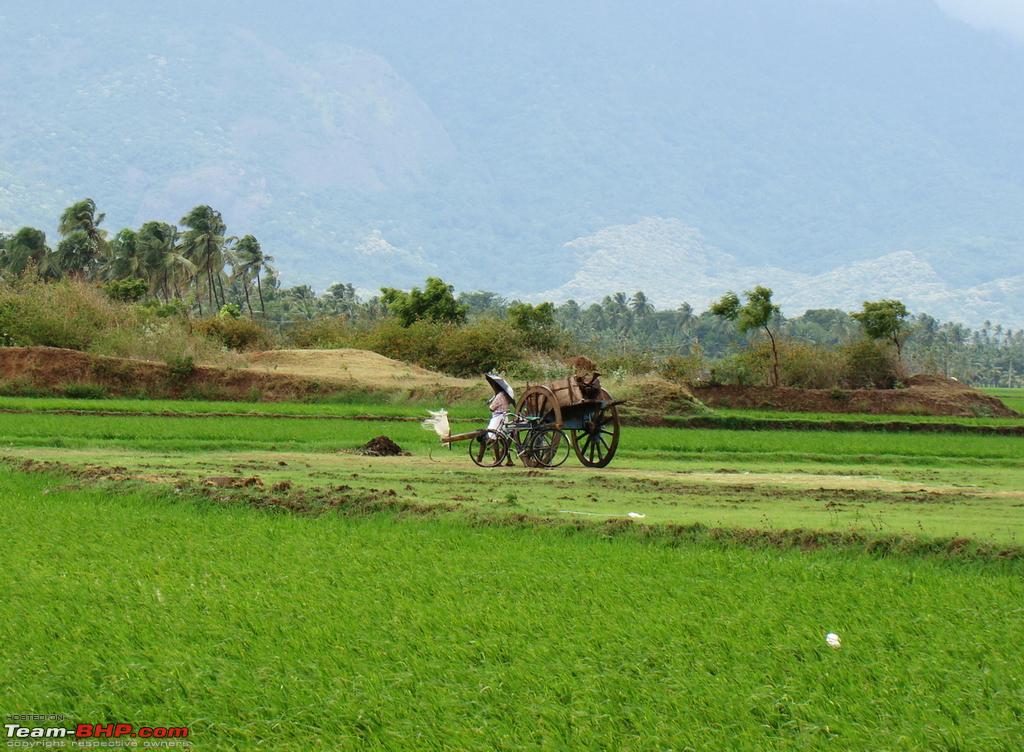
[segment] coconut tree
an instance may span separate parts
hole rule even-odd
[[[106,215],[98,213],[95,201],[90,198],[85,198],[66,208],[62,214],[58,228],[62,240],[57,249],[57,262],[61,269],[73,276],[94,276],[99,270],[102,262],[107,254],[106,231],[99,227]]]
[[[650,302],[646,295],[641,291],[637,291],[630,299],[629,306],[633,313],[639,318],[643,318],[650,314],[654,311],[654,307]]]
[[[138,235],[133,229],[125,228],[120,231],[109,244],[109,252],[110,256],[105,271],[107,277],[111,279],[146,279],[145,261],[138,246]]]
[[[201,312],[201,277],[205,279],[208,298],[217,309],[223,304],[223,292],[222,279],[225,260],[225,238],[226,228],[220,213],[208,205],[201,205],[194,208],[182,218],[180,224],[187,228],[181,239],[181,248],[184,255],[196,268],[195,284]]]
[[[263,259],[259,242],[253,235],[249,234],[242,237],[235,242],[231,255],[233,271],[233,278],[241,282],[247,308],[251,319],[254,315],[251,303],[250,288],[253,279],[258,276]],[[262,295],[260,298],[262,307]]]
[[[144,224],[138,232],[137,243],[151,290],[155,295],[159,290],[165,302],[169,301],[172,289],[175,298],[181,298],[181,285],[186,285],[196,272],[196,267],[185,255],[182,248],[178,243],[178,231],[175,226],[165,222],[151,221]]]
[[[264,254],[257,239],[251,235],[245,235],[235,243],[233,254],[235,274],[242,280],[247,304],[249,304],[249,285],[255,279],[262,317],[266,316],[265,305],[262,291],[261,272],[275,274],[271,264],[274,257]],[[250,304],[249,309],[252,315],[252,309]]]
[[[58,229],[61,236],[66,236],[77,230],[85,232],[98,247],[105,242],[106,231],[99,228],[105,217],[104,213],[98,213],[95,201],[90,198],[85,198],[71,205],[62,213]]]
[[[625,292],[617,292],[613,294],[605,297],[602,302],[601,306],[610,325],[619,335],[625,332],[630,328],[632,316],[629,306],[629,299]]]

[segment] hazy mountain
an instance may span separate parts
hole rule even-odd
[[[835,304],[868,294],[851,286],[883,276],[899,296],[935,302],[929,311],[995,306],[1024,321],[1016,292],[1024,267],[1024,44],[956,21],[928,0],[724,0],[467,3],[248,2],[149,4],[113,0],[98,6],[64,1],[0,5],[0,228],[31,222],[53,232],[60,209],[76,197],[94,196],[115,228],[153,218],[176,220],[197,202],[220,207],[232,231],[257,233],[292,282],[406,285],[436,271],[460,286],[519,292],[637,288],[649,244],[617,243],[622,277],[586,265],[587,244],[625,227],[644,228],[647,217],[673,217],[674,285],[741,286],[752,268],[780,270],[779,294]],[[884,257],[908,250],[929,275],[886,277]],[[707,276],[722,260],[720,252],[732,258],[736,277]]]
[[[761,283],[773,288],[785,314],[797,315],[810,308],[839,308],[851,311],[859,309],[863,301],[885,298],[901,298],[914,310],[976,326],[989,319],[1016,327],[1024,325],[1024,275],[1003,278],[996,282],[956,288],[944,280],[930,263],[918,254],[906,250],[843,265],[822,273],[802,273],[798,262],[789,267],[743,264],[736,257],[709,245],[698,231],[674,219],[645,218],[635,224],[614,226],[567,244],[565,248],[575,256],[578,270],[566,284],[532,295],[533,299],[593,301],[615,292],[643,290],[658,308],[673,308],[685,301],[701,311],[727,290],[743,291]]]

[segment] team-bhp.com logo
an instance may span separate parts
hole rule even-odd
[[[54,727],[24,726],[17,723],[4,723],[8,747],[22,746],[16,740],[23,740],[29,744],[24,746],[35,746],[34,740],[54,740],[63,739],[70,740],[74,746],[88,747],[95,746],[91,741],[118,739],[126,741],[130,739],[158,740],[173,739],[177,740],[187,738],[189,734],[189,727],[156,727],[144,726],[138,727],[125,723],[92,724],[88,723],[78,724],[74,728],[59,726]]]

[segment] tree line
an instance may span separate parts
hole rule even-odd
[[[585,307],[577,302],[530,304],[483,290],[459,293],[439,278],[429,278],[423,288],[404,291],[383,287],[378,295],[360,296],[351,284],[338,282],[319,294],[307,285],[283,287],[272,260],[253,235],[230,236],[220,213],[206,204],[193,208],[176,224],[150,220],[137,229],[124,228],[110,238],[94,200],[87,198],[68,206],[60,217],[57,248],[49,248],[44,232],[30,226],[0,237],[0,271],[17,275],[32,269],[45,280],[68,278],[102,283],[113,296],[126,300],[150,299],[205,316],[231,307],[282,331],[298,322],[337,317],[354,326],[370,326],[390,316],[406,326],[423,319],[460,324],[494,318],[509,322],[535,350],[548,350],[568,341],[595,355],[627,357],[638,352],[656,358],[684,356],[697,350],[707,359],[720,359],[741,351],[759,339],[769,344],[771,356],[770,382],[779,384],[780,342],[836,347],[865,336],[889,344],[912,370],[937,372],[981,385],[1024,386],[1024,332],[987,322],[977,330],[921,314],[911,315],[900,300],[869,301],[854,314],[836,309],[815,309],[787,318],[772,300],[772,290],[758,286],[740,296],[730,291],[701,314],[685,302],[673,310],[656,309],[643,292],[617,292]]]
[[[183,301],[195,307],[200,314],[217,311],[235,297],[253,315],[255,298],[262,314],[266,313],[262,279],[267,276],[276,277],[272,257],[264,253],[258,240],[250,234],[239,237],[229,236],[220,212],[207,205],[196,206],[181,219],[178,226],[163,221],[147,221],[138,229],[124,228],[111,238],[102,224],[105,218],[92,198],[85,198],[67,207],[61,215],[58,227],[59,241],[54,249],[49,248],[44,231],[31,227],[22,227],[10,236],[0,236],[0,269],[16,275],[32,269],[44,279],[67,278],[121,284],[113,287],[124,297],[136,299],[149,295],[164,302]]]

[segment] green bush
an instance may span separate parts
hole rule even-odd
[[[600,356],[598,365],[603,373],[615,373],[625,375],[645,375],[655,372],[659,364],[656,358],[652,353],[645,351],[629,351]]]
[[[787,341],[780,341],[777,346],[779,353],[779,386],[806,389],[830,389],[839,386],[843,381],[844,355],[832,347]],[[771,384],[772,355],[769,342],[761,342],[747,350],[721,359],[711,369],[711,382],[717,384],[752,386]]]
[[[903,375],[901,366],[893,347],[887,344],[867,339],[862,339],[845,346],[842,350],[842,381],[850,388],[877,388],[888,389],[893,388]]]
[[[149,287],[147,283],[143,280],[137,279],[118,279],[107,282],[103,288],[105,293],[110,300],[121,302],[137,302],[143,299],[147,294]]]
[[[440,339],[437,362],[431,367],[458,376],[475,376],[489,371],[507,369],[524,357],[521,335],[503,320],[483,320],[470,325],[460,327],[447,325]]]
[[[842,377],[843,361],[841,354],[835,349],[830,347],[803,343],[784,342],[779,344],[780,358],[780,385],[805,389],[830,389],[839,385]],[[764,358],[770,358],[770,352],[766,352]]]
[[[195,360],[189,356],[172,356],[167,358],[165,362],[169,369],[172,380],[179,383],[187,380],[192,377],[196,369]]]
[[[53,396],[51,391],[37,387],[30,379],[22,378],[18,378],[9,380],[0,381],[0,396],[31,397],[40,397]]]
[[[141,304],[141,308],[150,314],[158,318],[179,317],[185,317],[188,313],[188,306],[184,301],[177,299],[173,299],[168,302],[164,303],[152,299]]]
[[[48,283],[28,278],[0,284],[0,336],[6,344],[48,346],[82,350],[87,350],[100,333],[112,326],[127,325],[134,320],[132,312],[123,305],[108,300],[97,288],[75,281]]]
[[[476,376],[488,370],[522,368],[528,356],[525,335],[506,320],[486,317],[464,325],[423,319],[406,326],[396,318],[388,317],[368,327],[355,326],[344,316],[307,321],[293,328],[288,335],[290,343],[299,348],[339,348],[348,347],[369,350],[390,357],[456,376]]]
[[[709,383],[715,385],[763,386],[769,383],[771,362],[770,357],[766,359],[760,351],[752,350],[727,356],[716,362],[710,369]]]
[[[361,335],[351,324],[346,316],[318,318],[298,324],[288,332],[289,342],[296,347],[306,349],[329,349],[357,347],[356,338]]]
[[[396,319],[389,318],[377,323],[369,330],[360,334],[354,342],[354,346],[376,352],[391,358],[415,363],[430,368],[435,368],[440,359],[439,352],[439,343],[446,330],[445,324],[423,320],[416,322],[409,326],[404,326]]]
[[[458,376],[473,376],[491,370],[508,368],[525,357],[521,337],[507,322],[496,319],[485,319],[464,326],[423,320],[406,327],[395,319],[386,319],[356,338],[352,344],[357,347],[374,351],[389,357],[418,364],[425,367]]]
[[[86,399],[102,399],[107,397],[107,389],[103,385],[84,383],[75,383],[67,385],[64,389],[64,396],[69,398]]]
[[[675,355],[669,355],[657,366],[657,373],[663,378],[671,382],[690,384],[694,383],[699,379],[705,368],[704,356],[698,347],[692,352],[687,356]]]
[[[271,346],[272,340],[269,332],[259,324],[249,319],[241,318],[234,318],[229,315],[217,315],[213,317],[198,321],[195,325],[195,331],[201,335],[218,342],[232,350],[241,351],[257,349],[266,349]]]

